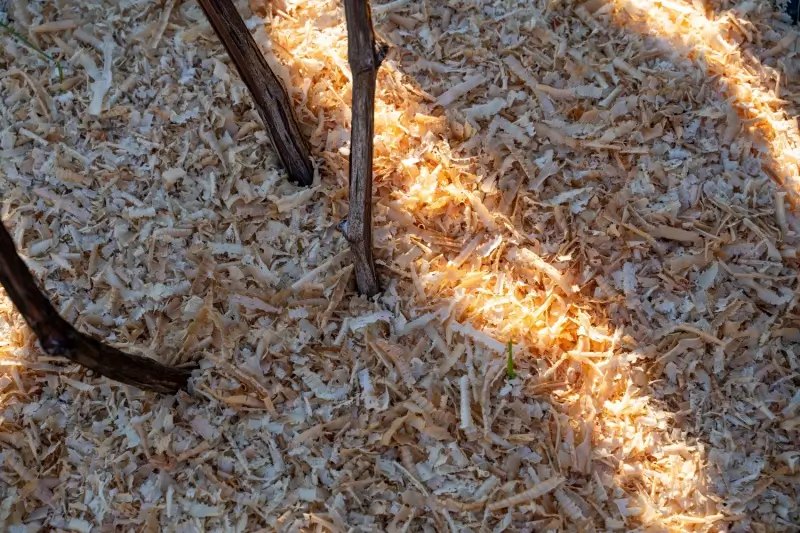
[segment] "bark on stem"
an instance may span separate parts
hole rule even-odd
[[[356,279],[358,290],[362,295],[373,296],[379,292],[380,288],[372,252],[372,190],[373,172],[372,168],[374,123],[374,102],[377,72],[386,52],[386,47],[375,39],[368,0],[344,0],[348,40],[348,60],[353,78],[352,95],[352,121],[349,180],[349,211],[346,230],[346,237],[354,254]]]
[[[305,186],[311,185],[313,181],[313,169],[310,158],[310,150],[300,129],[294,112],[292,102],[286,90],[269,66],[231,0],[199,0],[200,5],[244,82],[247,86],[274,146],[289,176],[290,180]]]
[[[33,277],[22,259],[18,255],[12,239],[4,225],[0,222],[0,280],[8,295],[40,342],[42,349],[51,356],[62,356],[108,378],[146,390],[164,393],[173,393],[186,386],[192,370],[166,366],[148,358],[127,354],[79,332],[60,316],[46,296],[39,290]]]

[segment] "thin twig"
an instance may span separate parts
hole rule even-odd
[[[352,101],[352,123],[350,155],[349,198],[350,207],[345,232],[354,254],[357,286],[360,293],[370,297],[377,294],[380,288],[372,252],[372,205],[374,113],[374,106],[377,72],[387,51],[386,44],[376,42],[368,0],[344,0],[348,39],[348,60],[353,78]]]
[[[310,150],[301,131],[288,93],[267,63],[232,1],[233,0],[198,0],[213,28],[236,67],[243,81],[248,88],[278,155],[287,171],[291,181],[307,186],[312,185],[314,173],[310,158]]]

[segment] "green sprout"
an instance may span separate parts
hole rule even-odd
[[[513,379],[517,376],[514,369],[513,348],[513,341],[509,340],[507,346],[507,375],[509,380]]]
[[[23,36],[7,23],[0,21],[0,26],[4,31],[17,39],[34,51],[46,59],[54,63],[57,69],[59,76],[59,81],[63,83],[64,77],[62,68],[60,62],[56,59],[43,51]]]

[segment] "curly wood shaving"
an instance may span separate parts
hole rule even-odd
[[[0,212],[33,273],[66,320],[135,354],[200,362],[191,392],[163,398],[119,386],[39,353],[35,339],[7,300],[0,301],[0,439],[11,500],[0,501],[4,529],[126,528],[147,531],[190,526],[209,531],[292,530],[499,531],[513,529],[524,513],[535,529],[675,530],[693,532],[725,526],[786,532],[799,520],[795,476],[800,460],[791,435],[800,422],[794,311],[800,224],[795,216],[800,137],[795,119],[798,57],[781,21],[753,3],[726,10],[678,1],[606,0],[590,3],[373,2],[375,30],[403,54],[389,54],[378,73],[375,110],[374,245],[385,292],[373,300],[354,294],[348,244],[335,225],[346,215],[351,81],[343,7],[315,0],[283,3],[264,24],[259,4],[239,6],[267,61],[286,86],[320,169],[314,190],[287,184],[244,85],[231,68],[200,7],[188,1],[131,13],[105,0],[69,4],[28,2],[15,18],[66,70],[62,83],[50,62],[8,38],[4,51],[13,72],[2,74]],[[107,42],[125,44],[125,58],[112,49],[110,86],[101,99]],[[513,339],[515,379],[508,379],[504,355]],[[528,491],[529,499],[494,510],[488,506]],[[541,262],[516,256],[529,249]],[[156,477],[169,471],[167,489]]]
[[[495,511],[518,505],[528,501],[537,499],[554,490],[564,483],[565,479],[559,476],[555,476],[544,481],[538,483],[533,487],[515,495],[510,497],[493,502],[486,507],[490,511]]]

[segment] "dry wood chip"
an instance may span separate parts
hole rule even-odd
[[[481,75],[472,75],[464,79],[464,81],[453,86],[439,96],[435,102],[437,106],[447,107],[466,94],[470,91],[478,87],[487,81],[485,77]]]
[[[384,291],[372,300],[354,294],[351,253],[335,224],[346,216],[352,80],[343,5],[324,1],[252,3],[247,24],[292,100],[320,172],[314,187],[302,190],[287,182],[250,99],[197,3],[167,0],[144,10],[123,10],[108,0],[83,3],[26,2],[13,12],[15,28],[63,65],[63,83],[52,63],[8,36],[3,43],[8,69],[0,74],[0,214],[38,282],[66,320],[133,353],[199,362],[191,391],[164,398],[98,379],[57,358],[46,357],[6,296],[0,299],[0,479],[0,529],[270,531],[508,531],[514,529],[702,532],[721,528],[789,533],[800,518],[797,478],[800,456],[793,434],[800,428],[796,316],[800,135],[793,115],[800,92],[796,36],[759,3],[739,3],[732,12],[682,1],[513,2],[374,0],[375,29],[394,49],[380,67],[376,92],[373,201],[374,244]],[[511,341],[515,378],[505,367]]]

